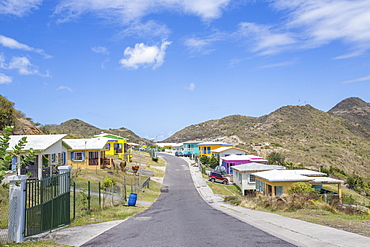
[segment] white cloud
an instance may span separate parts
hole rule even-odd
[[[1,35],[0,36],[0,45],[1,45],[10,49],[17,49],[27,51],[35,52],[45,57],[46,58],[50,58],[51,56],[45,53],[44,50],[31,47],[25,44],[23,44],[19,42],[14,39]]]
[[[184,45],[188,47],[189,48],[191,52],[195,52],[203,54],[208,54],[214,50],[211,47],[213,43],[222,41],[226,40],[229,36],[229,34],[216,31],[212,34],[207,36],[201,37],[192,37],[185,40]]]
[[[158,23],[158,22],[151,20],[148,21],[144,23],[139,22],[135,22],[131,23],[128,27],[121,31],[118,35],[120,39],[123,39],[129,36],[135,36],[141,38],[145,38],[149,36],[152,37],[159,37],[162,39],[166,39],[170,33],[170,31],[167,27],[166,25]]]
[[[281,67],[285,67],[290,66],[296,64],[296,61],[287,61],[283,62],[271,64],[264,65],[259,67],[261,69],[272,68]]]
[[[187,90],[194,91],[195,89],[195,84],[194,83],[190,83],[186,88]]]
[[[109,55],[109,52],[107,48],[102,46],[94,46],[96,47],[91,47],[91,50],[96,53],[107,55]]]
[[[370,81],[370,75],[368,76],[362,77],[349,80],[343,81],[341,83],[345,84],[357,82],[368,81]]]
[[[311,48],[321,46],[337,40],[349,45],[354,52],[346,55],[339,56],[336,58],[346,58],[361,54],[366,50],[370,48],[370,0],[364,0],[299,0],[295,1],[285,0],[275,0],[272,6],[278,10],[284,11],[287,16],[287,21],[285,24],[285,28],[296,31],[297,35],[300,36],[302,48]]]
[[[12,77],[6,75],[2,73],[0,73],[0,84],[8,84],[12,82]]]
[[[61,86],[57,88],[57,91],[64,90],[66,90],[70,92],[74,92],[73,91],[70,87],[65,86]]]
[[[13,57],[8,66],[7,69],[17,69],[19,74],[24,75],[39,74],[38,70],[32,65],[28,58],[24,57]]]
[[[171,42],[163,41],[160,47],[156,46],[147,46],[142,43],[136,44],[134,48],[128,47],[125,49],[124,54],[125,58],[120,60],[119,63],[124,67],[130,69],[137,69],[141,66],[145,67],[152,66],[154,70],[159,67],[163,64],[166,52],[167,46],[171,44]]]
[[[22,16],[29,12],[33,9],[37,9],[40,4],[41,6],[41,4],[43,0],[4,0],[0,2],[0,14],[10,14],[18,16]]]
[[[106,1],[98,0],[62,0],[55,9],[54,15],[58,17],[58,22],[66,22],[76,18],[83,14],[91,12],[103,18],[113,18],[127,23],[139,19],[149,14],[167,11],[172,11],[200,16],[204,20],[212,20],[220,17],[224,8],[226,8],[231,0],[139,0],[104,0]]]
[[[277,53],[287,49],[297,43],[297,41],[293,33],[287,32],[283,32],[279,30],[275,30],[273,26],[261,25],[254,23],[244,22],[239,24],[239,28],[236,34],[238,36],[246,37],[248,41],[253,40],[254,44],[252,50],[253,51],[261,54],[262,55],[268,55]]]

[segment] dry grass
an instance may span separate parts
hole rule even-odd
[[[305,195],[297,196],[299,195],[283,195],[279,197],[268,197],[264,196],[252,197],[234,197],[225,198],[225,201],[232,204],[262,211],[270,212],[289,217],[327,226],[359,234],[370,237],[370,216],[368,212],[350,207],[343,207],[341,204],[335,203],[330,204],[319,199],[314,200],[314,197]]]

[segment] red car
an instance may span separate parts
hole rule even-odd
[[[209,175],[209,180],[212,182],[220,182],[224,184],[228,184],[229,182],[228,178],[224,177],[222,174],[214,172],[210,172]]]

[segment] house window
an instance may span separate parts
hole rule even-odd
[[[263,194],[264,194],[264,188],[265,184],[264,182],[257,179],[255,180],[256,182],[256,190]]]
[[[283,186],[275,186],[275,195],[277,196],[282,195],[284,190],[283,191]]]
[[[54,154],[51,155],[51,159],[52,163],[55,163],[57,159],[56,156],[55,152]]]
[[[211,147],[207,147],[207,153],[210,154],[211,152]]]
[[[255,183],[256,182],[255,177],[254,175],[250,174],[248,174],[248,183]]]
[[[110,143],[106,143],[105,150],[110,150]]]
[[[89,152],[89,159],[98,159],[98,155],[99,155],[97,151],[93,151],[95,152]]]
[[[84,159],[84,152],[72,152],[71,155],[71,160],[74,161],[83,161]]]
[[[242,174],[241,173],[237,173],[239,174],[239,182],[241,185],[242,181]]]

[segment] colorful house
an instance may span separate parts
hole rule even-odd
[[[62,166],[67,164],[66,158],[67,150],[71,147],[62,140],[67,135],[63,134],[57,134],[55,135],[10,135],[9,147],[6,151],[11,151],[21,138],[26,137],[27,142],[25,146],[22,151],[27,151],[31,149],[36,150],[36,157],[34,163],[30,164],[25,167],[19,167],[18,174],[24,175],[27,174],[31,174],[29,179],[41,179],[45,177],[51,176],[53,174],[58,172],[56,168],[58,166]],[[20,163],[21,156],[14,156],[12,160],[12,164],[10,170],[15,171],[16,168]]]
[[[253,163],[268,164],[268,161],[263,159],[263,158],[258,156],[252,155],[231,155],[229,156],[228,156],[220,158],[220,161],[221,165],[225,167],[227,175],[228,174],[233,174],[233,169],[230,167],[234,166],[237,166],[243,164]]]
[[[199,149],[198,144],[202,143],[202,141],[187,141],[182,143],[182,150],[184,154],[188,154],[192,155],[199,156]]]
[[[65,139],[64,141],[71,147],[68,151],[68,155],[67,160],[68,160],[68,164],[74,168],[85,169],[95,169],[108,168],[112,166],[110,160],[105,158],[105,151],[106,145],[109,139],[104,137],[98,137],[100,138],[80,139]]]
[[[203,142],[198,144],[199,156],[206,156],[211,157],[212,155],[212,151],[221,147],[233,147],[231,146],[233,145],[220,142]]]
[[[212,151],[212,156],[214,156],[220,158],[220,165],[222,165],[222,161],[221,158],[226,157],[233,155],[247,155],[247,151],[239,148],[233,147],[221,147]]]
[[[127,140],[124,138],[120,136],[115,135],[111,134],[104,133],[100,134],[93,137],[103,137],[108,138],[108,143],[107,141],[105,153],[107,155],[118,155],[118,157],[122,160],[127,161],[130,159],[131,155],[128,148],[127,147]]]
[[[327,174],[323,173],[309,170],[272,170],[268,171],[254,173],[256,184],[256,191],[261,194],[266,195],[272,196],[276,196],[288,193],[288,189],[293,183],[300,182],[307,182],[313,185],[311,186],[318,189],[322,188],[322,184],[336,184],[338,187],[338,195],[340,200],[342,196],[341,185],[343,181],[327,177],[323,177]]]
[[[234,171],[233,174],[233,180],[236,185],[240,188],[244,195],[246,195],[252,193],[256,190],[256,179],[254,174],[252,173],[259,172],[273,170],[285,170],[286,168],[282,166],[274,165],[270,165],[258,163],[247,163],[249,164],[245,164],[237,165],[230,168]]]

